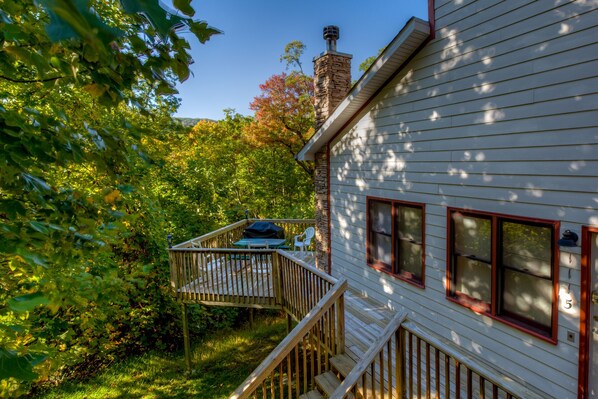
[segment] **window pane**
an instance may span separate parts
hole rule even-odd
[[[552,296],[553,288],[552,281],[532,276],[531,275],[510,270],[505,270],[504,289],[502,299],[502,305],[504,310],[517,314],[533,321],[547,327],[551,327],[552,303],[553,299]]]
[[[413,207],[403,206],[399,207],[398,231],[399,237],[406,239],[413,240],[419,243],[423,242],[422,237],[422,209]]]
[[[371,252],[372,257],[372,261],[375,263],[381,262],[387,265],[391,265],[392,261],[391,258],[392,250],[392,246],[391,237],[382,234],[372,233]]]
[[[411,273],[421,281],[422,263],[422,245],[402,240],[398,240],[398,249],[399,253],[398,258],[398,272],[407,272]]]
[[[552,228],[548,227],[534,226],[520,223],[510,222],[502,222],[502,258],[505,265],[524,271],[550,278],[551,274],[552,248]]]
[[[370,201],[370,225],[373,232],[385,233],[386,234],[391,235],[392,231],[392,205],[388,203],[376,201]]]
[[[455,249],[459,254],[470,255],[487,261],[491,261],[491,220],[468,216],[453,212],[455,245]]]
[[[473,298],[487,303],[491,303],[491,267],[489,264],[465,258],[457,255],[457,261],[455,273],[455,284],[454,289],[456,293],[461,293]]]

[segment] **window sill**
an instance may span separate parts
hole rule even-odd
[[[533,330],[511,319],[502,316],[490,314],[489,305],[483,303],[477,304],[462,298],[452,296],[448,296],[445,298],[449,301],[469,309],[477,314],[483,315],[529,335],[556,346],[558,343],[557,334],[553,337],[535,330]]]
[[[416,280],[405,275],[400,274],[396,274],[390,271],[386,265],[382,264],[375,264],[367,263],[367,266],[390,276],[405,282],[411,285],[421,289],[425,289],[425,285],[423,281]]]

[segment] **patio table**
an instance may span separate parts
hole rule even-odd
[[[276,248],[280,247],[284,245],[286,241],[285,239],[265,238],[244,238],[232,244],[235,246],[246,248],[250,246],[254,248]]]

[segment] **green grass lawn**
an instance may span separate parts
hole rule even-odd
[[[185,371],[184,353],[167,354],[163,353],[149,353],[142,356],[130,358],[111,367],[89,380],[67,382],[58,387],[35,396],[42,399],[149,398],[187,398],[191,397],[203,399],[227,398],[286,335],[286,318],[265,317],[256,319],[253,330],[246,326],[241,329],[215,333],[194,344],[193,349],[193,362],[195,373],[187,378]]]

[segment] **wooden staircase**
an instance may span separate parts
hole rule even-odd
[[[330,397],[333,393],[341,384],[345,378],[358,363],[346,354],[341,354],[330,358],[331,370],[316,376],[315,379],[317,389],[308,392],[300,396],[300,399],[318,399]],[[351,394],[348,398],[354,398]]]

